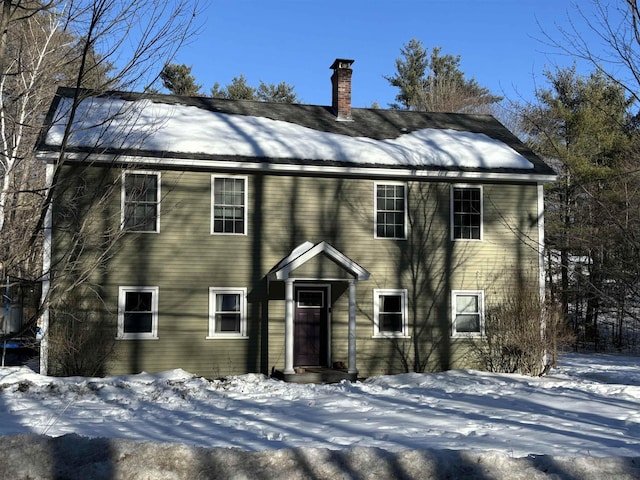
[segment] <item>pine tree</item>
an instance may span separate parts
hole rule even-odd
[[[263,102],[284,103],[299,103],[300,101],[292,86],[283,81],[277,84],[261,82],[258,88],[251,87],[247,82],[246,78],[242,74],[238,77],[233,77],[231,84],[222,87],[217,81],[211,89],[211,96],[213,97],[237,100],[255,100]]]
[[[256,96],[259,101],[278,103],[300,103],[300,100],[294,90],[294,87],[285,82],[281,82],[276,85],[272,83],[270,84],[265,84],[262,80],[256,92]]]
[[[419,40],[412,39],[400,50],[404,58],[399,58],[395,60],[397,72],[393,77],[385,76],[385,79],[393,86],[401,90],[396,96],[396,103],[391,105],[392,108],[409,110],[418,109],[419,101],[421,95],[427,88],[426,73],[429,63],[426,51]]]
[[[173,94],[178,95],[196,96],[200,94],[201,85],[196,84],[195,77],[191,75],[192,67],[182,64],[166,64],[160,74],[160,79],[162,80],[163,86]]]
[[[239,77],[234,77],[231,83],[225,87],[221,87],[217,81],[211,89],[211,96],[228,99],[239,100],[255,100],[256,96],[256,89],[248,85],[246,79],[242,73]]]
[[[424,111],[457,112],[473,112],[501,101],[502,98],[494,95],[487,89],[479,85],[475,79],[466,79],[463,71],[460,70],[460,56],[440,55],[441,47],[434,47],[430,55],[419,40],[413,39],[401,49],[402,57],[396,59],[396,65],[397,73],[393,76],[384,76],[391,85],[401,89],[396,98],[397,103],[391,104],[391,108]]]
[[[629,236],[629,228],[637,229],[640,225],[630,225],[628,218],[636,217],[629,207],[639,201],[635,193],[639,185],[634,175],[627,177],[625,160],[631,144],[629,107],[633,104],[625,95],[623,88],[600,73],[593,73],[587,77],[577,76],[575,67],[545,73],[550,87],[536,92],[537,104],[523,110],[524,125],[530,135],[530,141],[534,149],[553,163],[560,176],[559,181],[548,187],[546,228],[548,248],[559,253],[558,276],[560,283],[551,282],[552,295],[560,300],[565,316],[571,315],[582,338],[594,343],[598,347],[598,324],[603,310],[624,301],[626,294],[613,293],[612,286],[621,286],[623,272],[628,272],[629,252],[637,252],[639,244]]]

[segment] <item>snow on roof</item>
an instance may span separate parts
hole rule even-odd
[[[78,108],[69,145],[75,147],[94,147],[169,152],[180,154],[199,154],[284,159],[324,160],[363,164],[375,164],[393,166],[431,166],[436,167],[533,169],[533,164],[509,146],[484,134],[446,129],[427,128],[404,134],[394,139],[382,140],[323,132],[292,123],[268,118],[215,112],[193,106],[157,103],[146,100],[128,101],[123,99],[91,97],[81,102]],[[55,147],[61,144],[72,99],[62,98],[58,107],[57,116],[47,134],[46,143]]]

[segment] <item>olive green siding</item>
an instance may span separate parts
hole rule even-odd
[[[180,368],[209,377],[250,372],[268,372],[284,368],[284,283],[266,280],[267,273],[294,248],[305,241],[327,242],[371,273],[370,280],[357,283],[357,357],[360,374],[396,373],[417,368],[438,369],[472,366],[472,357],[468,352],[469,340],[450,338],[451,291],[457,289],[484,290],[487,302],[496,301],[519,275],[537,280],[538,254],[537,184],[482,183],[484,214],[482,241],[450,241],[450,183],[407,181],[409,226],[406,240],[374,239],[374,185],[385,181],[366,178],[247,174],[248,203],[246,235],[211,235],[211,172],[199,171],[153,170],[161,172],[160,233],[122,233],[112,258],[92,274],[92,281],[101,288],[102,301],[95,304],[111,319],[114,338],[116,334],[118,293],[119,286],[154,286],[159,288],[158,338],[153,340],[117,340],[116,355],[109,365],[110,373],[162,370]],[[319,283],[331,284],[330,362],[347,362],[348,275],[327,258],[314,258],[291,275],[301,281],[317,278]],[[209,287],[247,288],[247,338],[208,339]],[[409,339],[373,338],[373,289],[408,289]],[[120,171],[110,171],[117,184],[103,218],[117,232],[120,219]],[[69,238],[59,229],[61,209],[57,209],[58,219],[54,219],[54,257],[62,255]],[[106,169],[96,169],[104,179]],[[59,282],[64,273],[58,270]]]

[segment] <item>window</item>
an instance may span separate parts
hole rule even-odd
[[[324,308],[324,291],[320,290],[297,290],[297,308]]]
[[[153,339],[157,338],[158,321],[158,287],[119,287],[119,293],[118,316],[118,338],[127,339]]]
[[[452,291],[452,336],[480,336],[484,334],[484,295],[482,291]]]
[[[381,238],[402,239],[406,239],[406,189],[404,184],[375,184],[375,238]]]
[[[210,288],[209,327],[209,334],[207,338],[230,337],[246,337],[246,289],[240,288]]]
[[[241,235],[246,234],[246,177],[220,177],[212,176],[212,233],[219,234],[237,234]]]
[[[452,187],[451,200],[452,238],[455,240],[459,239],[470,240],[482,240],[482,191],[481,187]]]
[[[160,183],[160,173],[154,172],[124,172],[122,183],[122,227],[128,231],[143,232],[159,232]]]
[[[374,337],[408,337],[408,325],[406,308],[407,300],[407,291],[403,289],[392,289],[386,290],[378,289],[374,289],[373,293],[374,297]]]

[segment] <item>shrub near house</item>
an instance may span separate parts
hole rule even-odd
[[[157,371],[178,367],[205,376],[274,371],[293,381],[297,368],[342,367],[350,377],[415,370],[469,367],[471,342],[483,334],[485,309],[514,278],[525,277],[539,288],[543,277],[543,183],[554,180],[554,172],[491,116],[360,109],[351,107],[351,61],[339,59],[332,65],[333,103],[331,107],[112,92],[102,95],[61,89],[53,102],[37,155],[46,162],[56,190],[50,218],[51,246],[45,257],[45,269],[52,271],[45,288],[54,306],[57,293],[75,282],[82,284],[82,306],[100,321],[100,334],[115,340],[115,353],[105,362],[105,373]],[[63,133],[76,93],[79,97],[71,135],[60,163]],[[57,319],[45,314],[43,326],[46,331]],[[56,353],[45,344],[43,362]]]

